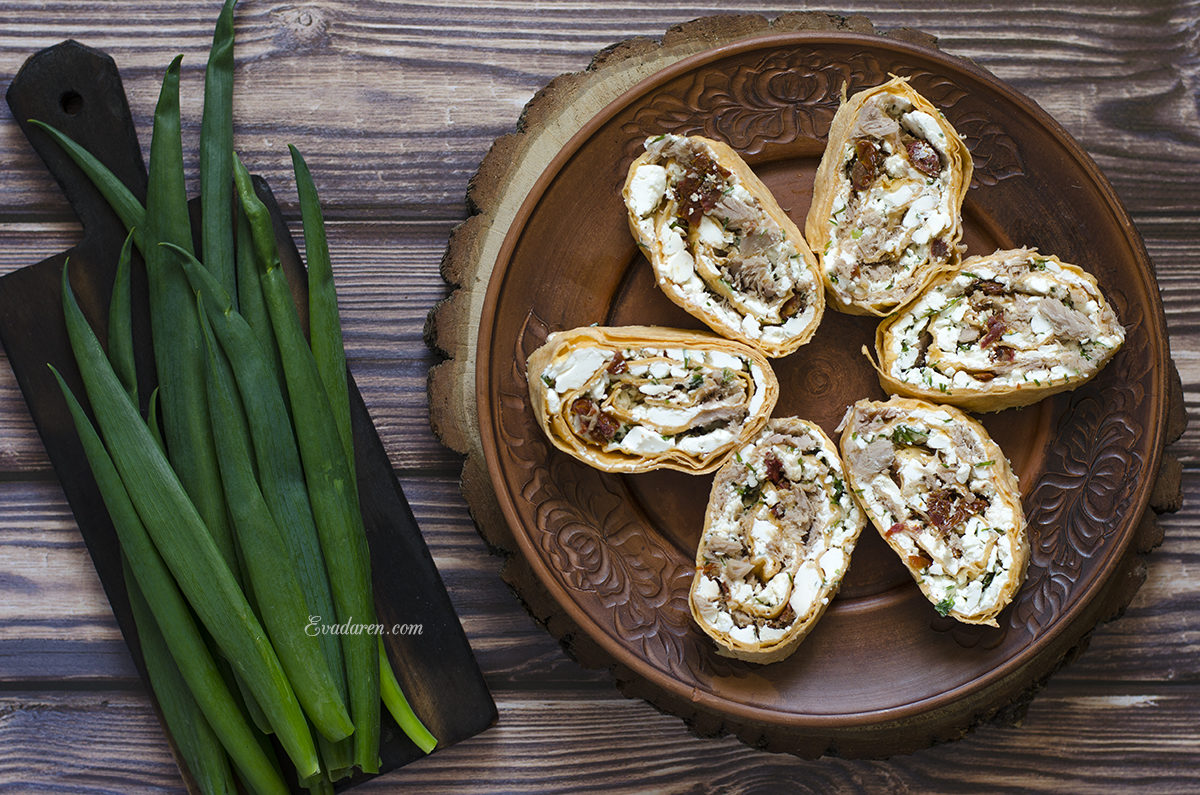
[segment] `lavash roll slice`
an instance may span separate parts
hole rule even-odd
[[[839,106],[831,125],[828,141],[815,178],[813,200],[804,226],[808,243],[819,259],[828,300],[840,311],[852,314],[886,315],[920,291],[939,271],[954,267],[960,261],[962,233],[961,207],[974,170],[967,144],[937,108],[910,86],[907,78],[897,77],[886,83],[858,92]]]
[[[1023,581],[1029,554],[1026,526],[1017,479],[1005,455],[979,422],[953,407],[907,398],[893,397],[885,402],[861,400],[849,408],[844,421],[840,444],[848,482],[876,529],[899,557],[936,611],[965,623],[997,626],[996,616],[1011,601]]]
[[[765,356],[750,347],[709,333],[645,326],[606,327],[590,326],[555,332],[527,359],[527,378],[533,410],[543,430],[555,446],[587,464],[607,472],[634,473],[663,468],[698,474],[718,469],[726,455],[764,426],[778,398],[778,381]]]
[[[632,233],[649,260],[660,288],[669,299],[723,336],[745,342],[772,357],[785,356],[811,340],[824,313],[824,295],[816,260],[797,227],[780,207],[768,189],[733,149],[721,142],[698,136],[667,135],[652,137],[645,142],[646,151],[631,164],[622,193]]]
[[[724,464],[714,479],[696,558],[696,572],[689,596],[693,620],[717,643],[720,654],[754,662],[775,662],[791,654],[823,614],[840,585],[866,518],[848,489],[836,446],[815,423],[794,417],[771,419],[763,430]]]
[[[1125,341],[1125,331],[1094,277],[1079,267],[1025,247],[969,258],[956,271],[939,276],[912,304],[880,324],[875,338],[880,384],[890,393],[923,398],[983,412],[1030,404],[1053,394],[1076,388],[1099,373]]]

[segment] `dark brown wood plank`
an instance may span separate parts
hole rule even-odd
[[[651,5],[598,4],[583,15],[572,5],[533,6],[514,1],[483,7],[375,2],[351,3],[345,0],[311,7],[247,7],[239,14],[238,145],[246,159],[276,186],[291,182],[284,143],[297,143],[330,184],[325,193],[331,215],[444,217],[460,204],[467,179],[493,138],[512,129],[523,105],[534,92],[557,74],[583,68],[598,49],[635,35],[658,36],[671,25],[725,8],[711,4],[672,2]],[[1198,11],[1196,2],[1132,4],[1116,16],[1107,2],[1082,3],[1021,16],[987,2],[958,3],[944,0],[923,5],[846,3],[844,13],[865,12],[882,29],[913,26],[939,36],[944,50],[972,58],[1041,103],[1095,155],[1126,199],[1178,215],[1193,209],[1196,177],[1179,163],[1195,161],[1196,41],[1189,31]],[[88,44],[108,49],[120,62],[144,144],[162,67],[176,51],[184,53],[186,135],[194,142],[199,120],[199,84],[211,23],[211,4],[189,1],[160,6],[144,0],[111,5],[104,19],[82,29],[66,3],[48,4],[36,17],[22,7],[22,24],[0,37],[0,76],[13,74],[27,53],[83,31]],[[0,151],[13,153],[0,201],[29,218],[66,214],[51,185],[11,127],[0,131]],[[748,2],[738,10],[776,15],[779,6]]]
[[[811,761],[753,750],[731,738],[695,739],[677,719],[660,713],[641,701],[566,692],[541,698],[499,699],[500,723],[487,732],[354,790],[365,793],[404,791],[439,793],[585,791],[613,793],[718,791],[722,792],[977,791],[1104,791],[1189,792],[1200,785],[1200,728],[1194,718],[1200,708],[1200,689],[1193,685],[1152,688],[1115,694],[1103,687],[1078,687],[1055,683],[1032,706],[1021,728],[982,726],[962,741],[879,762],[830,759]],[[13,788],[106,793],[182,790],[165,742],[147,701],[139,694],[98,691],[52,694],[14,692],[0,695],[0,778]]]
[[[16,688],[26,681],[80,683],[117,679],[131,687],[134,673],[84,547],[55,483],[0,482],[0,560],[10,562],[0,584],[0,688]],[[549,692],[585,686],[603,694],[614,690],[605,672],[585,670],[568,659],[551,637],[524,611],[517,598],[498,576],[501,558],[489,554],[469,519],[453,476],[412,475],[402,476],[402,484],[454,604],[490,685],[499,692]],[[1148,556],[1149,577],[1122,618],[1098,628],[1089,649],[1055,678],[1095,685],[1110,681],[1126,687],[1155,682],[1200,682],[1194,661],[1200,654],[1200,618],[1193,609],[1200,600],[1200,580],[1192,575],[1200,559],[1200,482],[1189,472],[1189,498],[1180,514],[1163,517],[1165,543]]]

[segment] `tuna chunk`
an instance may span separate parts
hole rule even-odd
[[[881,472],[889,468],[895,459],[895,451],[893,443],[889,440],[884,438],[876,438],[864,448],[852,448],[847,456],[849,468],[860,473],[868,473]]]
[[[1047,298],[1038,302],[1037,310],[1052,328],[1057,335],[1077,339],[1087,339],[1093,334],[1093,324],[1079,311],[1068,307],[1057,300]]]

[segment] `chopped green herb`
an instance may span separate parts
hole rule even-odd
[[[928,431],[904,425],[898,425],[890,437],[892,441],[898,444],[917,445],[924,444],[928,441],[929,435]]]
[[[842,480],[835,475],[832,476],[834,488],[833,502],[838,502],[844,493],[844,484]]]
[[[953,593],[950,593],[941,601],[935,605],[935,609],[941,617],[947,616],[954,606],[954,600]]]
[[[750,508],[758,502],[761,496],[761,492],[763,487],[760,482],[753,486],[739,486],[737,490],[744,508]]]

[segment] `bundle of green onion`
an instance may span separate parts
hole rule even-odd
[[[313,181],[301,155],[292,148],[308,264],[310,341],[306,339],[283,272],[272,222],[232,144],[233,4],[227,0],[217,22],[206,74],[200,153],[202,261],[195,256],[184,184],[180,123],[178,58],[168,67],[155,114],[145,206],[95,158],[57,130],[38,122],[92,179],[130,231],[118,263],[104,348],[78,308],[64,267],[63,304],[68,333],[97,427],[60,377],[59,381],[122,548],[128,589],[147,671],[169,729],[197,784],[203,792],[236,792],[238,781],[253,792],[286,792],[286,777],[267,735],[274,734],[302,786],[321,793],[354,771],[378,772],[382,700],[405,733],[426,753],[437,743],[411,710],[388,663],[380,637],[367,633],[311,632],[311,616],[332,617],[341,623],[375,624],[369,555],[357,492],[344,352],[324,223]],[[159,382],[144,419],[139,409],[129,288],[132,246],[141,251],[149,286],[152,344]]]

